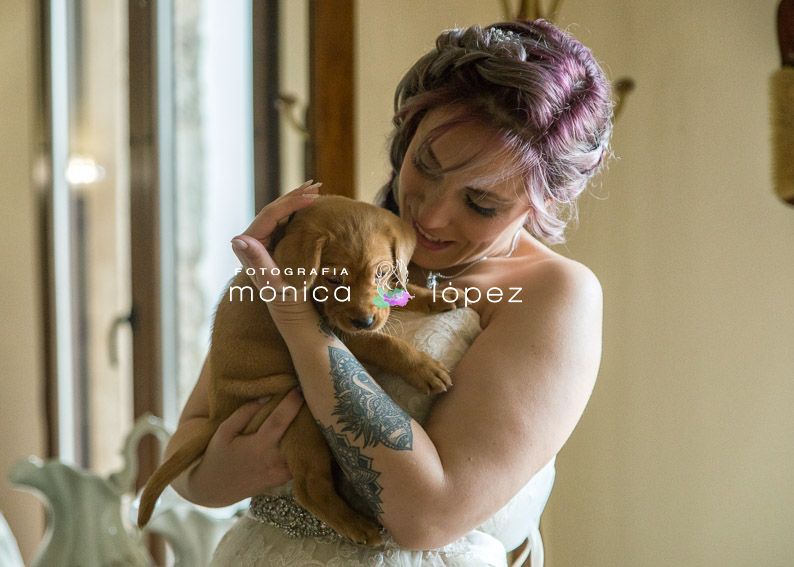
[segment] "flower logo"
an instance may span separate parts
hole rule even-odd
[[[373,299],[373,303],[380,308],[393,307],[397,306],[404,307],[413,296],[407,291],[407,270],[398,259],[396,267],[387,262],[382,263],[378,266],[377,271],[376,279],[378,283],[377,292],[377,296]],[[390,283],[395,281],[399,284],[396,287],[392,288]]]
[[[378,307],[384,308],[388,306],[394,307],[395,306],[403,307],[407,304],[409,300],[413,298],[407,290],[398,287],[392,290],[385,289],[381,287],[378,287],[378,296],[373,300],[374,304]]]

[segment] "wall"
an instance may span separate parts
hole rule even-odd
[[[767,81],[778,61],[773,29],[775,0],[748,2],[717,0],[664,2],[613,0],[597,3],[568,1],[559,22],[592,48],[613,79],[628,74],[639,84],[615,130],[614,158],[607,173],[582,201],[581,225],[560,251],[593,267],[605,290],[604,356],[598,384],[585,416],[558,458],[558,479],[543,521],[548,565],[556,567],[698,565],[790,565],[794,550],[790,529],[794,522],[794,411],[794,350],[790,346],[794,325],[789,283],[794,280],[794,210],[776,201],[771,190]],[[386,146],[394,86],[412,61],[427,49],[442,28],[501,20],[501,2],[447,1],[438,3],[358,1],[358,196],[368,199],[387,178]]]
[[[383,0],[359,0],[356,5],[356,141],[356,180],[359,199],[371,201],[375,194],[388,179],[388,161],[387,138],[391,130],[394,90],[400,79],[417,58],[434,46],[435,38],[442,29],[477,24],[483,25],[502,20],[501,3],[496,0],[488,2],[473,0],[445,0],[441,2],[427,2],[423,0],[401,0],[394,2]]]
[[[599,384],[587,414],[560,460],[560,482],[547,518],[553,565],[790,565],[794,552],[794,492],[790,489],[794,463],[794,413],[794,351],[790,345],[794,322],[789,289],[794,273],[794,210],[775,200],[771,187],[767,80],[779,61],[773,32],[776,1],[740,2],[713,0],[698,3],[607,2],[596,11],[570,1],[565,20],[587,22],[589,42],[616,74],[631,74],[639,85],[616,129],[615,150],[620,159],[614,162],[599,194],[606,200],[586,199],[582,227],[571,240],[570,253],[592,266],[605,287],[606,321],[604,361]]]
[[[11,465],[28,454],[44,454],[43,402],[42,387],[43,381],[41,318],[39,304],[40,277],[35,255],[39,245],[37,212],[31,178],[34,138],[34,91],[37,65],[34,54],[37,27],[33,2],[26,0],[3,0],[0,4],[0,131],[0,263],[4,272],[0,282],[0,416],[0,510],[6,517],[21,546],[25,560],[29,560],[42,535],[43,511],[36,497],[12,489],[6,478]]]

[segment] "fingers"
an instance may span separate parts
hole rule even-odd
[[[263,440],[276,441],[280,440],[286,430],[302,408],[304,401],[303,397],[299,390],[295,388],[288,393],[276,407],[259,428],[256,435],[261,436]]]
[[[248,236],[239,236],[232,240],[232,248],[234,253],[244,268],[266,268],[266,273],[279,273],[273,269],[277,266],[264,245],[260,241]],[[280,278],[275,278],[277,284],[281,285]],[[254,278],[255,282],[262,286],[261,282],[257,282],[258,278]]]
[[[319,189],[323,183],[314,183],[311,179],[289,193],[280,197],[262,209],[245,232],[233,238],[231,242],[233,251],[244,268],[264,268],[264,273],[272,274],[277,272],[277,267],[265,245],[280,221],[287,218],[296,211],[306,207],[313,203],[319,195]],[[262,281],[256,276],[253,280],[258,287],[271,284],[276,287],[280,287],[285,283],[278,277],[272,282]]]
[[[224,440],[230,441],[241,433],[256,414],[270,398],[263,398],[244,404],[238,408],[225,420],[220,425],[217,432]]]
[[[246,235],[258,240],[266,240],[275,229],[279,221],[287,217],[294,212],[312,204],[319,195],[319,189],[323,183],[315,183],[310,179],[297,188],[282,196],[266,206],[259,212],[252,223],[241,235]]]

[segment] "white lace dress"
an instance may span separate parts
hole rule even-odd
[[[527,540],[533,567],[543,567],[543,547],[539,530],[540,517],[549,497],[555,476],[554,459],[551,460],[499,511],[485,523],[458,540],[442,548],[428,551],[413,551],[400,548],[388,539],[383,547],[373,548],[356,545],[333,537],[292,537],[283,529],[256,518],[251,512],[240,518],[225,536],[216,550],[212,563],[215,567],[316,566],[341,567],[423,567],[452,566],[457,567],[506,566],[506,552],[515,549]],[[452,369],[481,330],[477,313],[468,308],[430,316],[404,311],[395,312],[390,319],[390,332],[404,338]],[[429,410],[431,400],[397,378],[370,368],[372,374],[383,388],[415,419],[421,423]],[[289,493],[289,486],[282,488],[280,494]]]

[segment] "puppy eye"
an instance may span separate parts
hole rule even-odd
[[[390,263],[382,262],[376,268],[374,276],[374,280],[377,282],[385,282],[389,280],[393,275],[393,269]]]
[[[343,280],[341,276],[336,276],[331,275],[327,276],[324,276],[324,280],[329,283],[335,285],[339,285],[343,283]]]

